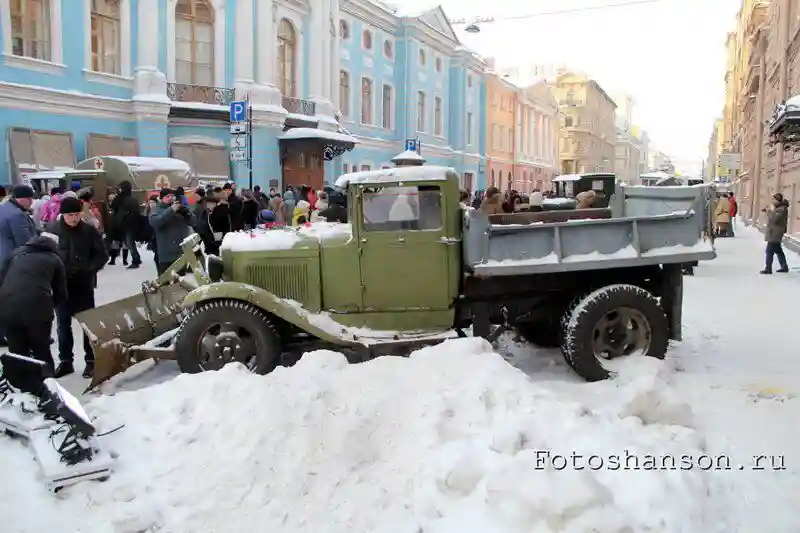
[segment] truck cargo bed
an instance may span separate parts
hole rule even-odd
[[[502,218],[503,224],[493,224],[486,215],[476,210],[465,212],[463,259],[468,270],[480,277],[632,267],[647,265],[685,263],[714,259],[716,255],[712,242],[706,238],[708,189],[701,187],[680,187],[668,188],[619,186],[610,206],[611,218],[597,218],[594,213],[586,213],[594,218],[572,218],[568,220],[551,222],[546,219],[532,222],[527,214],[507,215]]]

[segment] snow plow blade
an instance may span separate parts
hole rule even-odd
[[[182,320],[182,302],[191,289],[178,281],[159,286],[155,283],[145,282],[142,293],[76,314],[76,318],[87,335],[94,351],[95,363],[93,378],[88,389],[92,389],[138,362],[152,356],[150,348],[155,348],[159,337],[163,338],[166,333],[177,328]]]

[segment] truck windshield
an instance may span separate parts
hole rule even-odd
[[[426,230],[440,229],[442,220],[442,208],[441,193],[438,186],[390,186],[369,188],[364,189],[362,199],[363,222],[365,231],[375,232],[379,231]]]

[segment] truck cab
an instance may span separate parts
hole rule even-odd
[[[226,278],[244,281],[281,297],[297,301],[310,311],[332,310],[343,324],[380,330],[419,331],[452,327],[461,270],[460,252],[462,215],[459,202],[459,178],[453,170],[440,167],[407,167],[343,175],[335,185],[347,194],[348,224],[318,224],[298,229],[276,229],[252,239],[247,234],[227,237],[221,251]],[[293,244],[285,248],[287,239]]]

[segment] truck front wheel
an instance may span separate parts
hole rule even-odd
[[[591,382],[606,379],[614,374],[602,363],[619,357],[635,354],[663,359],[666,354],[669,338],[669,322],[657,298],[648,291],[634,285],[620,284],[601,288],[583,298],[564,315],[562,326],[564,334],[561,350],[566,361],[581,377]]]
[[[197,373],[209,370],[219,370],[228,363],[239,362],[256,374],[265,374],[274,369],[280,360],[281,353],[279,336],[271,319],[264,311],[247,303],[235,300],[215,300],[198,306],[184,319],[176,336],[175,347],[178,363],[182,373]]]

